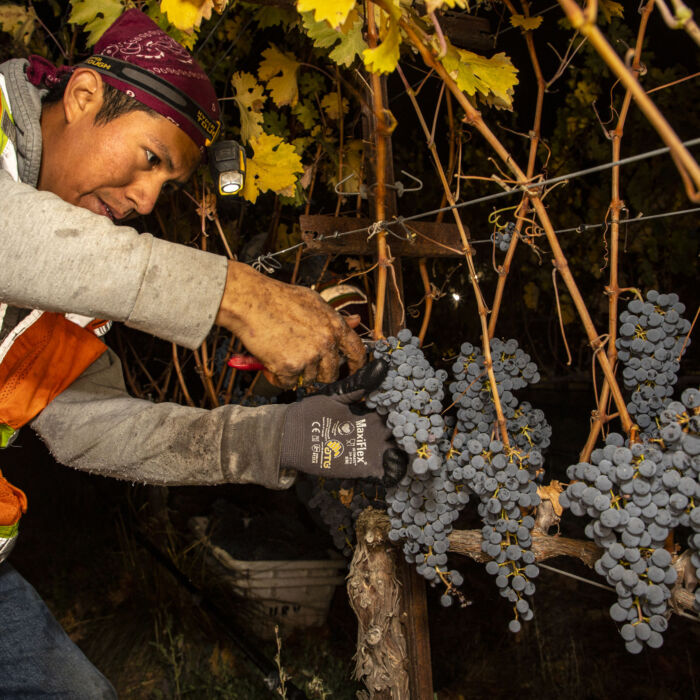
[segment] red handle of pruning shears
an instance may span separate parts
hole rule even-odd
[[[253,356],[244,354],[234,354],[228,361],[227,365],[238,370],[255,371],[259,371],[264,369],[264,365],[261,363]]]

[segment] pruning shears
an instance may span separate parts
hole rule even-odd
[[[238,370],[257,371],[264,370],[264,365],[256,358],[250,355],[242,354],[233,354],[227,362],[228,366]]]

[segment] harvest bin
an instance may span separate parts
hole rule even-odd
[[[236,559],[224,549],[213,544],[206,535],[209,522],[209,517],[202,516],[189,519],[190,528],[209,554],[220,566],[216,567],[224,582],[236,595],[250,600],[254,607],[241,615],[242,621],[257,635],[264,638],[274,638],[274,626],[278,624],[283,634],[297,628],[324,625],[335,588],[345,582],[346,559],[329,549],[327,559],[315,560],[277,560],[245,561]]]

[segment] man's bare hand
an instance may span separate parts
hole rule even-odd
[[[245,264],[229,261],[227,281],[216,322],[232,331],[241,341],[247,350],[265,365],[267,378],[280,387],[296,387],[300,376],[306,385],[315,381],[332,382],[337,378],[340,354],[347,356],[350,373],[356,371],[365,363],[365,351],[363,343],[342,317],[315,292],[307,288],[283,283],[264,276]]]

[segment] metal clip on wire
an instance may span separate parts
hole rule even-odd
[[[336,194],[349,197],[354,196],[359,196],[363,199],[367,199],[368,195],[368,189],[366,185],[360,184],[358,192],[347,192],[340,190],[341,185],[346,182],[352,177],[356,177],[356,173],[351,173],[336,184],[334,190]]]
[[[423,187],[423,182],[418,178],[412,175],[405,170],[401,170],[401,173],[412,180],[418,183],[418,185],[414,187],[405,187],[402,182],[397,180],[393,185],[387,185],[387,187],[397,190],[397,196],[400,197],[407,192],[411,192],[420,191]]]

